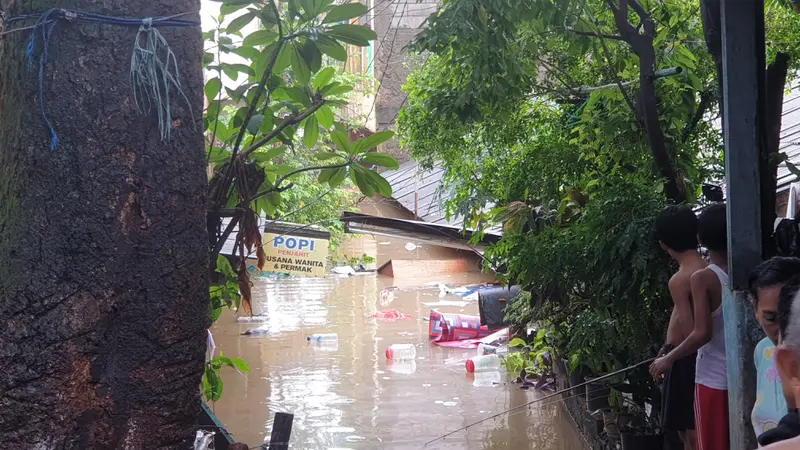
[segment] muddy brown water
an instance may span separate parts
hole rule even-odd
[[[550,401],[488,421],[425,447],[426,442],[475,421],[533,400],[539,393],[504,384],[504,374],[498,372],[467,375],[464,364],[477,351],[439,347],[428,343],[428,322],[423,320],[434,307],[443,312],[478,314],[477,304],[432,306],[425,303],[464,300],[451,294],[440,298],[438,287],[425,284],[439,281],[451,286],[481,282],[474,274],[404,282],[388,299],[380,291],[398,284],[391,278],[375,275],[313,279],[254,279],[254,311],[264,315],[262,322],[240,323],[233,314],[224,314],[212,329],[217,354],[246,359],[252,371],[241,376],[230,369],[223,373],[224,387],[222,399],[212,406],[219,419],[238,441],[254,447],[268,441],[275,411],[294,413],[291,449],[502,449],[581,450],[585,449],[562,405]],[[418,357],[411,363],[392,363],[385,360],[385,347],[397,343],[415,343]],[[389,307],[414,317],[386,323],[368,316]],[[338,343],[322,345],[309,344],[305,338],[312,333],[337,333]],[[240,334],[251,328],[261,328],[265,334],[250,336]]]

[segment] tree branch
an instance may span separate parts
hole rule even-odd
[[[682,142],[686,143],[695,131],[698,124],[702,119],[710,104],[711,98],[711,94],[705,91],[700,94],[700,102],[690,122],[686,125],[682,134]]]
[[[263,190],[249,200],[252,201],[274,192],[282,192],[292,187],[293,183],[283,187],[279,186],[289,178],[300,173],[316,170],[333,169],[346,167],[350,165],[351,161],[337,165],[327,166],[312,166],[298,169],[288,173],[276,181],[275,185],[271,188]]]
[[[616,71],[612,67],[613,76],[616,83],[624,99],[630,108],[635,118],[637,113],[635,106],[632,100],[625,90],[624,91],[624,86]],[[605,43],[605,39],[600,39],[600,43],[603,49],[604,55],[608,62],[609,66],[613,65],[612,64],[610,52],[608,48]]]
[[[584,36],[595,37],[605,39],[610,39],[615,40],[624,41],[623,37],[619,35],[611,35],[592,32],[581,31],[570,29],[568,31],[578,35]]]
[[[298,124],[315,113],[315,112],[327,102],[324,100],[320,100],[307,110],[298,116],[290,116],[286,118],[270,133],[257,141],[241,153],[246,157],[250,154],[270,141],[280,134],[285,128]]]

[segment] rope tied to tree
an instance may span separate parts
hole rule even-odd
[[[140,114],[148,114],[154,107],[157,111],[161,140],[170,139],[172,124],[172,112],[169,93],[174,89],[185,100],[193,118],[192,108],[182,88],[180,80],[177,59],[163,35],[158,31],[158,27],[182,27],[199,26],[201,22],[185,20],[177,18],[187,14],[142,19],[110,16],[77,10],[54,8],[38,14],[21,15],[7,19],[3,18],[5,34],[28,29],[32,30],[26,48],[29,70],[32,70],[38,40],[42,41],[39,62],[38,84],[40,111],[51,135],[51,151],[58,147],[59,139],[54,127],[46,112],[44,93],[44,79],[49,53],[49,46],[56,24],[62,20],[72,23],[102,24],[119,26],[138,27],[133,47],[129,77],[135,107]],[[26,21],[35,21],[32,27],[9,29],[13,24]]]

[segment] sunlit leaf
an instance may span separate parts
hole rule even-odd
[[[353,147],[355,153],[359,153],[376,147],[381,144],[389,140],[394,136],[394,132],[390,130],[385,131],[377,132],[365,138],[361,139],[355,142]]]
[[[206,83],[205,88],[205,94],[209,101],[213,101],[219,93],[222,85],[220,79],[217,77],[211,79]]]
[[[342,157],[337,153],[329,152],[316,152],[313,156],[321,161],[325,161],[330,159]]]
[[[375,165],[379,166],[384,167],[390,170],[395,170],[399,168],[399,164],[397,160],[393,157],[387,154],[381,153],[371,152],[373,153],[368,153],[361,159],[361,163],[367,165]]]
[[[334,120],[334,114],[331,109],[327,106],[321,106],[315,114],[320,124],[324,129],[329,130],[333,126]]]
[[[243,46],[254,47],[254,46],[267,45],[272,43],[278,38],[278,34],[270,30],[259,30],[247,35],[244,39],[242,43]]]
[[[364,26],[347,24],[339,24],[331,27],[327,34],[337,40],[353,45],[363,47],[368,46],[370,41],[375,40],[377,37],[376,33],[372,30]]]
[[[330,82],[333,77],[335,73],[335,69],[332,67],[326,67],[316,74],[315,78],[313,82],[312,86],[315,91],[325,86]]]
[[[324,24],[342,22],[364,15],[369,10],[366,6],[360,3],[348,3],[333,7],[327,14],[323,22]]]
[[[240,47],[233,51],[236,54],[244,58],[254,61],[258,60],[262,55],[262,51],[253,47]]]
[[[316,117],[312,114],[305,122],[304,127],[303,144],[308,148],[312,148],[316,145],[319,135],[319,126]]]
[[[249,24],[256,16],[254,12],[249,12],[232,20],[226,29],[228,33],[236,33]]]
[[[247,362],[242,359],[238,358],[231,358],[232,363],[234,368],[240,372],[246,373],[250,371],[249,364],[248,366]]]
[[[333,83],[327,87],[322,89],[320,92],[323,95],[328,96],[341,95],[353,91],[353,86],[342,85],[332,86],[336,83]]]
[[[350,141],[349,136],[347,132],[337,130],[331,133],[331,139],[335,145],[341,149],[349,154],[352,154],[352,147]]]

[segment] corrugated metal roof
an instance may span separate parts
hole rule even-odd
[[[794,81],[789,91],[784,98],[780,139],[780,151],[786,154],[791,162],[796,165],[800,165],[800,81]],[[790,173],[785,164],[781,164],[778,169],[777,174],[777,179],[778,193],[788,189],[790,184],[798,178]]]
[[[419,219],[425,222],[449,225],[459,227],[463,226],[463,218],[452,218],[447,221],[444,202],[448,199],[443,193],[443,180],[445,173],[444,169],[438,164],[429,170],[422,169],[416,161],[409,161],[401,165],[398,170],[382,172],[383,177],[391,184],[393,191],[393,198],[413,214],[416,210]]]

